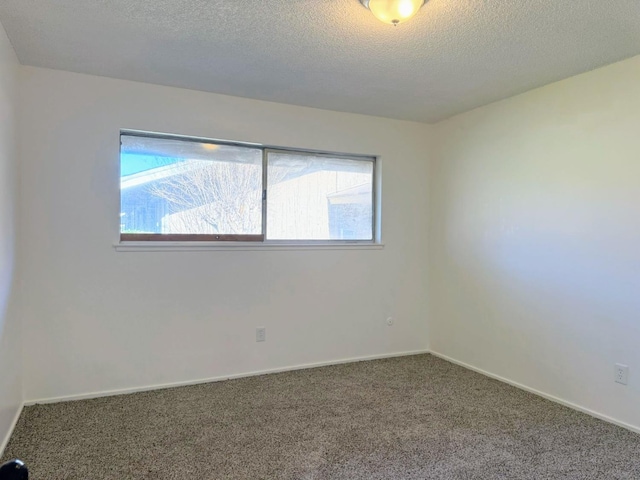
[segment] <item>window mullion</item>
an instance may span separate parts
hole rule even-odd
[[[268,178],[268,158],[267,149],[263,147],[262,152],[262,229],[263,243],[267,238],[267,200],[268,196],[267,192]]]

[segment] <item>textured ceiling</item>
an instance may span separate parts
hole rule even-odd
[[[640,53],[640,0],[430,0],[412,21],[393,28],[378,21],[356,0],[1,0],[0,18],[22,64],[188,88],[257,99],[431,123],[448,116]]]

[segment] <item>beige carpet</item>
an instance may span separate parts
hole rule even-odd
[[[3,458],[21,457],[30,468],[34,480],[79,479],[534,479],[640,479],[640,436],[550,402],[428,355],[422,355],[321,368],[122,396],[25,408]]]

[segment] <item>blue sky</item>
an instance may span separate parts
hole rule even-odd
[[[120,163],[121,177],[123,177],[159,167],[168,165],[182,161],[182,159],[170,157],[164,157],[156,155],[151,155],[136,153],[128,153],[123,151],[120,156],[121,161]]]

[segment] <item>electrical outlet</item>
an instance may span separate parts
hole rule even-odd
[[[620,364],[616,364],[615,367],[615,382],[625,385],[627,385],[628,381],[628,371],[629,367],[626,365]]]
[[[256,342],[265,342],[266,340],[266,328],[264,327],[258,327],[256,330]]]

